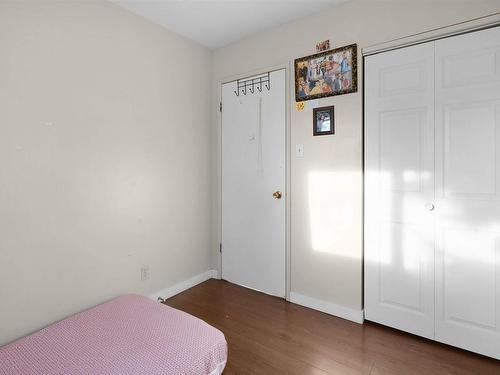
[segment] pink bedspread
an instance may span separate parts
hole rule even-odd
[[[198,318],[138,295],[126,295],[70,317],[45,328],[38,332],[0,348],[0,374],[121,374],[219,374],[223,369],[227,356],[227,346],[223,333]]]

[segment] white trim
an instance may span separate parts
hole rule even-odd
[[[381,43],[368,46],[362,48],[362,55],[366,56],[394,49],[430,41],[468,32],[470,32],[486,28],[500,25],[500,12],[476,18],[468,21],[466,21],[457,23],[415,34]]]
[[[292,62],[290,62],[284,66],[285,72],[285,152],[286,163],[285,170],[285,188],[286,194],[285,199],[285,298],[288,302],[290,298],[291,274],[291,176],[292,154],[291,131],[291,112],[292,108],[291,97],[291,88],[294,87],[294,69],[292,69]]]
[[[149,295],[149,298],[155,300],[159,297],[166,299],[176,295],[182,292],[203,282],[212,278],[217,278],[217,270],[210,270],[190,278],[186,280],[180,282],[169,287],[158,291]]]
[[[364,319],[364,315],[363,310],[358,310],[334,304],[330,302],[310,297],[293,292],[290,292],[290,302],[307,307],[332,315],[348,320],[361,324],[363,323]]]

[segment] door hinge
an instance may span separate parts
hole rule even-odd
[[[222,252],[222,243],[220,243],[219,250],[221,254]]]
[[[220,102],[219,111],[222,112],[222,102]]]

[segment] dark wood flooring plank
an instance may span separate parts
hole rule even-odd
[[[500,374],[500,361],[478,355],[438,343],[370,322],[361,325],[290,303],[278,298],[270,296],[223,281],[211,279],[166,301],[168,305],[187,312],[202,319],[224,332],[229,348],[229,358],[224,374],[243,374],[342,375],[417,375],[421,374],[486,375]]]

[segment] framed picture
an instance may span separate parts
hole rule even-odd
[[[296,101],[302,101],[331,96],[357,92],[357,44],[350,45],[319,53],[301,58],[295,60],[295,89]]]
[[[316,45],[316,50],[317,54],[319,52],[325,51],[330,49],[330,40],[326,40],[321,42],[317,44]]]
[[[334,106],[326,106],[328,107],[313,108],[313,136],[334,134]]]

